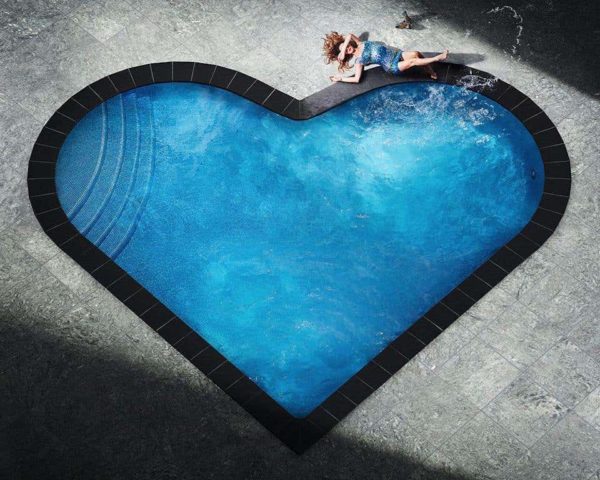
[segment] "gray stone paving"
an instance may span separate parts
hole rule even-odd
[[[600,202],[598,192],[600,169],[598,38],[590,23],[598,15],[589,2],[562,7],[556,2],[513,2],[514,11],[490,0],[393,2],[388,0],[283,2],[272,0],[129,0],[38,0],[18,1],[0,0],[0,429],[0,479],[47,478],[416,478],[588,479],[600,477]],[[557,125],[571,156],[574,174],[572,196],[565,218],[550,241],[303,456],[295,456],[60,251],[44,236],[29,208],[25,180],[27,162],[35,136],[54,110],[76,91],[100,77],[130,65],[169,60],[191,60],[217,63],[243,71],[300,98],[327,86],[330,69],[320,61],[320,37],[330,29],[363,33],[405,47],[433,51],[449,46],[455,61],[467,61],[506,80],[537,101]],[[420,15],[418,30],[396,31],[393,26],[403,8]]]

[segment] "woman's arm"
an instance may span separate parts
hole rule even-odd
[[[353,40],[358,43],[361,40],[353,34],[351,33],[350,33],[346,35],[343,43],[340,47],[340,51],[338,55],[338,60],[341,61],[344,59],[345,55],[346,48],[347,48],[350,41]]]
[[[347,77],[338,76],[338,75],[330,77],[333,82],[354,83],[359,83],[360,81],[364,66],[361,64],[355,64],[355,72],[353,76]]]

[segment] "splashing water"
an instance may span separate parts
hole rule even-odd
[[[474,74],[470,74],[462,77],[457,83],[457,85],[471,90],[479,90],[483,88],[491,88],[497,83],[498,79],[495,77],[485,77],[478,75]]]
[[[517,20],[517,34],[515,38],[515,42],[511,48],[511,52],[516,55],[517,54],[517,50],[520,45],[520,41],[523,30],[523,17],[511,6],[506,5],[501,7],[496,7],[486,12],[486,13],[491,14],[495,14],[503,12],[505,9],[512,13],[512,17]]]

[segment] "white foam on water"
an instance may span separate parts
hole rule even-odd
[[[462,76],[457,83],[458,86],[473,90],[477,90],[488,87],[490,88],[494,86],[497,82],[499,78],[493,77],[484,77],[479,75],[473,74]]]

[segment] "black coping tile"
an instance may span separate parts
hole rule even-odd
[[[113,97],[119,93],[109,78],[110,77],[105,77],[91,84],[90,87],[97,94],[105,101]]]
[[[228,68],[217,66],[217,67],[212,76],[210,80],[210,84],[222,88],[227,88],[230,82],[236,73],[235,71]]]
[[[107,286],[109,290],[117,298],[122,301],[126,300],[135,293],[139,291],[141,287],[141,285],[128,275],[126,275]]]
[[[56,188],[54,178],[50,179],[28,179],[29,196],[33,196],[40,195],[56,192]]]
[[[496,285],[508,274],[503,269],[491,262],[487,261],[474,272],[475,275],[482,280],[492,286]]]
[[[84,107],[88,110],[91,110],[102,102],[102,99],[92,90],[88,87],[85,87],[71,98]]]
[[[286,109],[285,109],[283,113],[287,116],[292,119],[297,120],[301,119],[301,103],[298,99],[294,99]]]
[[[544,185],[544,192],[552,194],[565,196],[569,196],[570,192],[571,179],[562,179],[546,178]]]
[[[439,303],[434,306],[424,315],[429,321],[437,326],[441,329],[444,329],[451,325],[458,317],[458,314],[442,303]]]
[[[531,220],[536,223],[549,229],[553,230],[557,227],[561,220],[563,215],[558,213],[540,209],[538,209],[535,213]]]
[[[65,135],[69,133],[75,125],[75,121],[62,114],[57,112],[49,119],[45,126],[63,133]]]
[[[140,316],[150,327],[156,330],[173,318],[175,315],[167,307],[160,303],[151,308],[145,312]]]
[[[510,250],[505,247],[502,247],[492,256],[490,260],[501,268],[507,272],[511,271],[523,262],[523,258],[514,252]]]
[[[279,429],[276,436],[285,443],[290,448],[295,451],[300,441],[301,433],[302,426],[305,420],[299,418],[292,417],[288,418],[283,427]]]
[[[129,69],[125,69],[111,75],[110,76],[112,83],[116,88],[118,92],[124,92],[131,89],[135,87],[135,84]]]
[[[537,114],[541,112],[541,108],[530,99],[527,99],[511,111],[513,114],[523,122],[528,119]]]
[[[554,127],[554,125],[548,116],[542,111],[542,112],[535,115],[525,120],[524,124],[530,132],[534,134],[540,131],[550,128]]]
[[[66,137],[63,133],[59,133],[46,127],[44,127],[36,139],[36,143],[43,145],[59,148],[63,143]]]
[[[553,195],[544,193],[541,200],[539,207],[562,214],[565,212],[568,202],[568,197],[562,196]]]
[[[274,433],[278,433],[292,421],[293,419],[290,414],[265,393],[262,390],[260,393],[249,400],[244,406],[247,411],[257,419],[268,429]]]
[[[469,68],[463,65],[451,63],[447,63],[446,73],[442,75],[444,76],[438,78],[443,82],[448,83],[452,85],[458,83],[461,79],[470,74]],[[441,70],[444,71],[444,69]]]
[[[544,163],[568,162],[570,163],[567,151],[564,145],[555,145],[541,150],[541,155]]]
[[[385,383],[390,377],[389,373],[382,368],[378,365],[372,362],[370,362],[362,368],[356,375],[359,377],[375,390]]]
[[[28,170],[28,178],[39,178],[37,179],[46,178],[54,178],[56,163],[54,162],[30,162]]]
[[[392,347],[404,356],[409,359],[411,359],[425,347],[424,343],[409,333],[406,332],[396,338],[390,345]]]
[[[222,355],[211,346],[209,346],[191,359],[191,362],[207,375],[226,360]]]
[[[480,93],[495,101],[498,97],[502,96],[506,92],[507,92],[510,87],[510,85],[499,79],[496,79],[489,84],[479,89],[479,93]]]
[[[321,432],[316,425],[306,420],[294,418],[277,433],[277,437],[296,453],[300,454],[307,450],[312,445],[322,436]]]
[[[35,197],[31,197],[30,200],[34,213],[38,213],[61,207],[56,194],[51,194]]]
[[[229,361],[225,361],[215,369],[208,375],[211,380],[221,388],[226,391],[232,384],[241,379],[244,375],[240,370],[231,363]]]
[[[310,413],[305,419],[310,422],[314,425],[319,429],[321,433],[325,433],[332,429],[339,421],[329,412],[323,408],[324,407],[319,406]]]
[[[343,419],[346,415],[351,412],[356,405],[339,392],[334,392],[331,396],[326,399],[321,405],[323,408],[337,419],[339,420]]]
[[[553,232],[552,231],[533,222],[529,222],[523,229],[520,233],[522,235],[531,241],[540,245],[541,245],[550,237]]]
[[[182,339],[192,331],[188,325],[180,319],[178,317],[174,317],[169,321],[165,324],[157,329],[157,333],[158,333],[168,342],[173,345]]]
[[[293,99],[294,98],[282,92],[275,90],[268,98],[264,103],[264,106],[275,112],[280,114],[283,112]]]
[[[91,272],[91,275],[101,284],[106,287],[125,275],[126,273],[125,271],[112,261],[108,261],[103,264]]]
[[[558,132],[550,120],[532,100],[500,80],[469,88],[496,100],[514,113],[527,127],[540,147],[545,169],[545,190],[539,208],[522,232],[496,252],[494,256],[408,329],[303,420],[294,418],[238,369],[75,229],[68,220],[58,201],[54,179],[56,158],[65,136],[88,111],[120,91],[157,82],[180,81],[210,82],[244,96],[292,119],[308,118],[336,105],[345,99],[388,84],[423,80],[416,77],[397,77],[386,75],[376,69],[367,73],[362,84],[351,89],[344,85],[336,85],[300,101],[242,73],[208,64],[185,62],[166,62],[160,64],[144,65],[115,73],[80,91],[54,114],[40,134],[32,152],[28,173],[28,184],[32,208],[49,237],[77,262],[150,326],[155,329],[182,354],[298,454],[302,453],[436,337],[461,314],[499,282],[505,275],[537,249],[552,233],[565,211],[570,191],[570,165],[568,155]],[[459,82],[467,75],[473,75],[492,80],[492,75],[462,65],[441,64],[436,66],[442,81]]]
[[[266,84],[262,82],[257,80],[246,92],[244,96],[257,103],[261,104],[269,95],[273,90],[273,88]]]
[[[540,149],[547,147],[563,144],[563,141],[561,137],[556,128],[550,128],[550,129],[542,131],[538,133],[534,134],[534,139]]]
[[[199,353],[203,350],[208,347],[208,343],[201,337],[194,332],[191,333],[179,340],[174,346],[183,356],[189,359],[193,357]]]
[[[208,84],[212,76],[216,69],[216,65],[201,63],[195,63],[193,68],[193,72],[192,81],[198,83]]]
[[[320,439],[323,435],[320,429],[310,421],[303,419],[301,429],[301,438],[299,444],[295,447],[294,451],[299,454],[303,453]]]
[[[173,67],[172,62],[162,62],[160,63],[155,63],[151,64],[154,81],[156,83],[171,82],[172,80]]]
[[[506,108],[506,109],[511,110],[516,107],[522,102],[528,98],[527,96],[513,87],[511,87],[503,94],[498,98],[496,100],[499,104]]]
[[[127,300],[125,304],[129,308],[137,315],[140,315],[156,304],[158,301],[155,297],[146,290],[142,289]]]
[[[349,399],[355,404],[358,404],[368,397],[373,391],[373,389],[358,377],[355,376],[350,378],[346,383],[339,388],[339,392]]]
[[[70,242],[74,238],[80,234],[70,222],[54,228],[51,230],[45,232],[56,244],[60,246],[62,250],[69,254],[66,247]]]
[[[525,259],[526,258],[536,251],[539,247],[538,245],[522,235],[520,233],[505,246],[516,253]]]
[[[464,293],[457,289],[455,289],[442,299],[443,305],[449,308],[458,315],[461,315],[472,307],[475,302],[472,298],[468,296]],[[427,318],[437,324],[437,322],[430,316],[428,311]]]
[[[56,162],[58,155],[59,149],[43,145],[34,144],[30,158],[30,162]]]
[[[413,324],[407,331],[420,340],[424,343],[429,343],[437,337],[442,331],[440,328],[429,321],[425,318],[422,317]]]
[[[303,439],[303,429],[306,422],[303,420],[293,418],[281,429],[277,432],[277,437],[296,453],[302,453],[307,448],[307,444]]]
[[[322,432],[320,428],[313,422],[305,418],[301,419],[302,423],[302,440],[305,444],[300,447],[300,452],[302,452],[312,445],[323,436]]]
[[[545,178],[564,178],[566,179],[571,178],[571,173],[570,162],[554,162],[550,163],[545,163],[544,168]]]
[[[238,72],[233,79],[228,87],[230,91],[237,93],[239,95],[243,95],[256,80],[245,74]]]
[[[80,120],[89,110],[79,103],[72,99],[68,99],[57,111],[73,120],[76,121]]]
[[[395,373],[407,363],[408,363],[408,359],[398,352],[397,350],[390,346],[388,346],[379,353],[379,354],[371,361],[381,367],[391,375]]]
[[[63,210],[60,208],[43,212],[36,215],[38,221],[42,227],[42,228],[46,230],[51,228],[68,222],[68,219]]]
[[[150,65],[143,65],[135,67],[129,69],[133,78],[136,87],[148,85],[154,83],[151,70]]]
[[[462,283],[458,285],[457,289],[459,289],[468,296],[475,301],[477,301],[490,291],[491,287],[486,283],[484,281],[473,275],[468,276]]]
[[[192,80],[192,74],[194,67],[194,62],[173,62],[173,80],[179,82],[187,82]]]
[[[242,406],[244,405],[253,398],[261,393],[261,389],[251,380],[245,376],[239,380],[231,385],[226,389],[226,393],[237,402]]]
[[[60,247],[67,253],[88,272],[92,271],[104,263],[109,258],[87,239],[79,234],[66,242]]]

